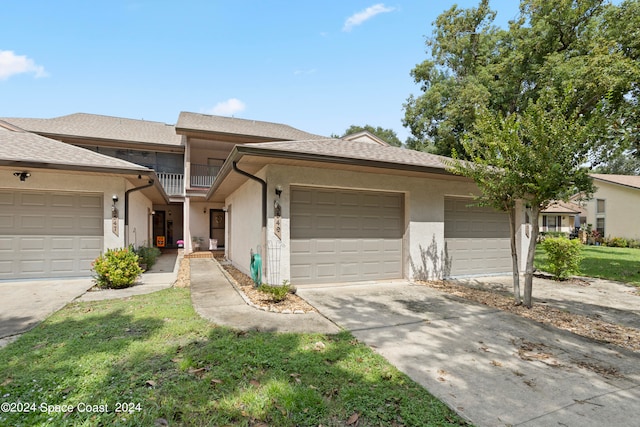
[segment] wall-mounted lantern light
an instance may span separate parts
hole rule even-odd
[[[280,199],[281,193],[282,195],[283,187],[281,185],[277,185],[275,188],[275,193]]]
[[[24,181],[31,176],[30,172],[26,171],[17,171],[12,174],[17,177],[18,177],[21,182],[25,182]]]
[[[112,197],[112,212],[116,212],[117,210],[117,208],[116,203],[117,203],[119,199],[117,195],[114,194]]]

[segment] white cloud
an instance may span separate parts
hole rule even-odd
[[[235,98],[231,98],[225,101],[220,102],[214,106],[214,107],[207,111],[207,113],[217,115],[231,116],[237,113],[245,110],[246,106],[243,102]]]
[[[5,80],[14,75],[26,73],[33,73],[36,78],[47,77],[48,74],[43,67],[38,65],[31,59],[25,56],[17,55],[12,51],[4,50],[0,50],[0,80]]]
[[[351,16],[346,20],[342,30],[347,32],[352,30],[356,26],[360,25],[366,21],[381,13],[386,13],[391,12],[396,9],[392,7],[386,7],[383,3],[379,3],[369,7],[362,11],[355,14]]]

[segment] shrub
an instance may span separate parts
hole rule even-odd
[[[603,243],[607,246],[612,247],[616,247],[625,248],[629,246],[629,242],[625,238],[617,237],[612,237],[614,238],[609,238],[605,239]]]
[[[136,249],[132,250],[137,254],[139,258],[139,265],[145,264],[147,270],[151,269],[156,262],[158,257],[161,255],[161,251],[157,247],[149,246],[141,246]]]
[[[581,253],[581,243],[577,240],[571,240],[561,237],[556,238],[547,238],[542,243],[543,248],[547,254],[547,258],[550,272],[556,280],[567,279],[570,275],[579,273],[579,266],[582,258]]]
[[[282,301],[286,299],[287,294],[291,292],[291,287],[286,280],[282,285],[269,285],[263,284],[258,287],[258,291],[259,290],[269,295],[270,295],[272,301],[277,303]]]
[[[121,249],[108,249],[106,253],[100,255],[92,264],[92,268],[96,274],[95,278],[96,284],[100,287],[118,289],[132,286],[137,278],[143,272],[139,266],[138,261],[138,257],[134,252],[127,248]]]

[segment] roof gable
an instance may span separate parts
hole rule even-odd
[[[389,143],[377,136],[368,131],[362,131],[346,135],[341,138],[342,139],[350,141],[358,141],[372,143],[385,146],[391,145]]]

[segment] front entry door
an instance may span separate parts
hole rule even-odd
[[[225,245],[225,212],[221,210],[210,210],[210,239],[216,239],[218,248],[223,248]]]

